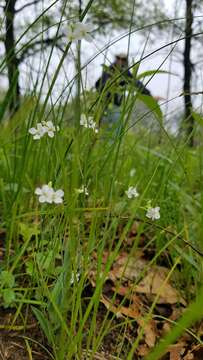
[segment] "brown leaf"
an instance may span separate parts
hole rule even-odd
[[[138,356],[145,357],[149,354],[150,349],[149,348],[146,344],[142,344],[138,347],[137,352]]]
[[[186,304],[184,300],[180,295],[176,289],[171,286],[169,282],[165,282],[168,270],[166,268],[157,266],[156,268],[155,265],[139,284],[135,287],[136,292],[144,293],[150,295],[155,295],[153,296],[159,295],[159,297],[157,303],[166,303],[173,304],[179,302],[183,304],[183,305],[187,305]]]
[[[121,305],[115,306],[116,305],[111,302],[111,300],[106,297],[105,298],[102,294],[100,301],[105,305],[107,309],[115,314],[116,314],[117,317],[121,317],[124,316],[124,315],[137,320],[140,316],[140,312],[136,305],[132,304],[131,307],[119,306]]]
[[[118,257],[109,275],[112,280],[121,279],[125,281],[128,280],[134,281],[138,279],[140,275],[143,271],[147,264],[147,261],[138,257],[139,255],[140,257],[140,253],[135,254],[135,257],[129,257],[129,254],[125,253],[122,254],[122,255]]]
[[[195,345],[197,346],[193,346],[192,351],[191,349],[183,359],[186,360],[202,360],[203,358],[203,346],[201,345]]]
[[[114,262],[112,270],[109,272],[108,276],[114,283],[117,280],[124,282],[126,281],[130,281],[134,283],[138,280],[141,274],[146,274],[141,282],[137,285],[132,284],[132,286],[136,292],[143,293],[153,297],[159,294],[159,297],[157,303],[165,303],[174,304],[179,302],[185,306],[186,303],[179,293],[168,281],[165,284],[165,280],[170,270],[162,266],[157,266],[155,265],[148,267],[148,263],[145,259],[141,258],[142,254],[142,251],[138,251],[133,257],[129,257],[129,254],[125,253],[125,252],[118,256],[115,262]]]
[[[149,348],[153,348],[156,342],[157,335],[156,322],[153,320],[149,320],[146,324],[144,320],[145,319],[137,319],[137,323],[142,327],[140,328],[144,328],[145,337],[145,341]]]
[[[161,331],[162,336],[163,336],[168,333],[171,329],[171,324],[167,322],[166,321],[163,325],[162,332]]]
[[[130,307],[132,303],[136,306],[141,310],[143,307],[143,303],[140,299],[138,295],[137,295],[133,292],[132,291],[130,287],[126,287],[122,286],[117,288],[113,287],[112,286],[112,290],[116,292],[115,293],[120,295],[130,300]]]
[[[184,307],[183,309],[182,307],[176,308],[174,306],[172,313],[170,317],[171,320],[175,321],[179,319],[183,312]]]
[[[177,344],[172,345],[169,347],[170,359],[171,360],[180,360],[182,359],[181,355],[184,353],[185,349],[185,343],[179,343]]]

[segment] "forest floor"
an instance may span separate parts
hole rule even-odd
[[[128,249],[132,248],[134,239],[137,234],[139,223],[135,222],[126,237],[124,244],[106,277],[97,313],[96,324],[96,331],[98,335],[106,325],[98,351],[93,354],[90,350],[86,351],[85,335],[80,359],[110,360],[119,359],[125,360],[134,342],[139,338],[138,344],[135,350],[133,359],[138,360],[144,359],[155,345],[172,327],[176,320],[180,318],[188,304],[181,290],[177,285],[179,277],[168,280],[170,255],[167,251],[159,257],[158,263],[154,264],[155,248],[146,246],[149,239],[145,234],[141,234],[139,245],[130,258]],[[29,308],[24,307],[24,320],[15,319],[15,309],[7,308],[1,308],[0,317],[0,360],[45,360],[52,359],[51,351],[36,319],[30,314]],[[203,320],[194,325],[192,329],[187,329],[177,342],[169,347],[167,352],[160,360],[203,360],[203,347],[200,343],[203,337]],[[87,304],[93,293],[95,287],[97,256],[95,252],[92,258],[92,267],[88,274],[89,281],[82,295]],[[103,264],[104,268],[111,254],[107,249],[103,255]],[[2,260],[4,254],[3,241],[4,234],[1,233],[0,255]],[[91,315],[85,327],[87,335],[91,326]],[[178,272],[181,273],[181,265],[178,265]],[[149,318],[145,325],[143,318]],[[142,274],[142,281],[138,281]],[[128,319],[125,324],[124,318]],[[119,238],[119,231],[117,237]]]

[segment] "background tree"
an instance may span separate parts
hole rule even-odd
[[[5,35],[4,40],[6,59],[7,70],[8,74],[9,88],[7,96],[9,96],[10,100],[9,106],[11,110],[15,110],[18,108],[20,100],[20,92],[19,79],[18,81],[19,75],[19,69],[18,67],[19,61],[16,55],[15,40],[14,27],[14,23],[16,12],[15,10],[16,0],[6,0],[4,8],[5,20]]]
[[[189,145],[194,146],[194,130],[195,122],[193,114],[194,112],[194,104],[198,102],[198,96],[193,100],[192,94],[194,93],[193,89],[198,92],[201,88],[199,90],[201,76],[199,72],[202,72],[202,39],[201,35],[203,32],[202,19],[200,15],[203,9],[203,1],[191,0],[184,0],[184,12],[182,15],[182,9],[178,9],[176,16],[178,18],[183,18],[183,20],[173,21],[174,33],[174,37],[184,37],[183,46],[177,46],[174,53],[178,54],[178,59],[183,65],[183,82],[182,89],[183,87],[184,110],[184,116],[183,127],[187,136]]]
[[[20,65],[29,57],[34,56],[39,52],[47,50],[47,47],[52,46],[56,46],[61,50],[63,45],[62,43],[63,33],[56,37],[52,30],[51,36],[50,34],[50,30],[55,20],[53,16],[47,11],[52,8],[48,6],[46,11],[42,11],[44,2],[43,0],[36,0],[27,2],[19,7],[18,4],[23,3],[18,0],[5,0],[5,4],[1,4],[2,11],[3,9],[5,21],[3,29],[3,33],[0,39],[4,44],[6,64],[8,79],[8,91],[6,95],[7,102],[9,103],[9,108],[11,113],[19,107],[21,94],[19,81],[20,73]],[[33,20],[27,21],[22,29],[19,25],[19,21],[26,12],[32,13]],[[25,29],[29,29],[27,31],[18,45],[16,41],[21,36]],[[5,68],[3,60],[1,67]],[[52,2],[56,4],[58,1]]]
[[[185,114],[185,118],[187,130],[187,133],[189,138],[189,142],[190,146],[194,146],[194,126],[193,109],[191,93],[191,88],[192,66],[191,57],[192,39],[193,31],[192,27],[193,23],[193,4],[194,6],[193,0],[185,0],[186,4],[185,27],[185,40],[183,58],[184,56],[184,82],[183,86],[184,94]]]

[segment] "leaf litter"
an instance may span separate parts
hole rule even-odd
[[[114,261],[108,274],[106,275],[101,296],[100,301],[110,313],[114,314],[117,319],[124,318],[133,319],[133,324],[137,323],[137,336],[141,330],[144,334],[136,350],[136,359],[144,359],[160,338],[170,331],[174,322],[179,319],[187,305],[186,301],[180,291],[175,287],[174,274],[170,275],[170,269],[164,266],[153,264],[145,258],[142,250],[138,249],[135,253],[130,255],[125,251],[121,251]],[[203,360],[203,345],[193,348],[194,340],[191,334],[185,333],[181,337],[177,343],[169,346],[168,351],[162,358],[162,360]],[[95,287],[97,276],[96,266],[93,266],[89,274],[89,280],[92,286]],[[105,265],[110,257],[113,257],[113,253],[106,251],[103,255],[102,264],[104,272]],[[145,319],[154,300],[157,299],[151,316],[146,323]],[[97,255],[95,252],[93,256],[96,265],[97,259]]]

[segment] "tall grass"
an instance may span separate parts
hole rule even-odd
[[[146,112],[134,118],[133,109],[138,97],[131,88],[116,125],[111,129],[101,126],[97,135],[93,130],[78,125],[82,112],[92,116],[98,125],[103,112],[105,90],[100,97],[94,92],[89,98],[83,83],[81,64],[78,60],[78,73],[66,88],[67,98],[64,102],[63,91],[56,104],[50,101],[53,90],[71,45],[68,43],[53,75],[45,100],[41,94],[53,54],[53,47],[50,53],[43,76],[38,78],[30,95],[22,97],[22,105],[12,118],[8,116],[6,105],[2,115],[0,138],[0,161],[1,167],[0,186],[1,228],[5,230],[4,255],[1,264],[1,274],[6,274],[6,282],[1,279],[0,288],[2,306],[13,307],[14,311],[10,324],[0,328],[23,329],[29,328],[30,321],[35,317],[46,339],[39,344],[51,358],[56,360],[89,358],[94,360],[94,355],[101,350],[103,340],[115,327],[115,315],[108,310],[98,328],[100,300],[107,275],[120,252],[125,246],[125,239],[135,219],[140,221],[141,231],[149,234],[149,242],[155,250],[155,255],[149,264],[158,263],[165,250],[170,256],[170,277],[179,263],[181,270],[177,287],[189,304],[195,298],[202,279],[202,259],[201,255],[202,241],[202,167],[201,146],[191,150],[187,148],[187,143],[165,131],[161,111],[155,101],[148,102],[145,98]],[[164,342],[160,343],[148,359],[158,359],[170,344],[201,315],[202,292],[186,311],[182,319],[176,323]],[[64,202],[60,205],[40,204],[34,192],[36,188],[51,181],[54,189],[64,189]],[[27,130],[44,120],[52,120],[60,129],[52,139],[47,137],[35,141]],[[133,359],[134,353],[144,333],[144,326],[134,343],[126,349],[116,342],[115,353],[116,358]],[[161,219],[157,222],[147,222],[146,211],[149,200],[153,206],[161,206]],[[140,195],[137,199],[129,200],[124,193],[130,185],[137,185]],[[130,318],[120,319],[117,325],[122,335],[128,325],[134,323]],[[139,243],[140,235],[139,231],[129,252],[129,259],[133,257]],[[155,130],[141,126],[147,115],[152,123],[156,123]],[[145,325],[153,316],[156,298],[144,319]],[[93,268],[93,258],[95,271],[95,287],[90,287],[89,276]],[[24,336],[28,349],[37,340]],[[77,192],[84,184],[88,188],[89,196]],[[81,16],[81,22],[85,17],[91,5],[91,0]],[[115,90],[117,78],[106,86]],[[105,251],[109,256],[104,268],[102,260]],[[60,31],[63,17],[62,13],[56,33]],[[117,240],[116,235],[121,222],[122,227]],[[129,176],[132,168],[136,169],[135,175]],[[77,94],[72,86],[77,82]],[[158,143],[161,131],[162,143]],[[74,100],[70,100],[72,90]],[[6,66],[3,60],[1,68]],[[139,280],[144,276],[144,270]],[[40,78],[41,84],[37,87]]]

